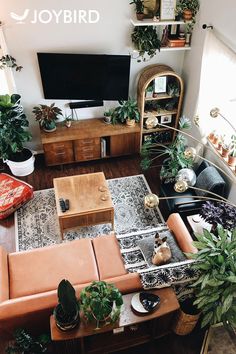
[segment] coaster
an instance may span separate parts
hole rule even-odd
[[[151,293],[141,292],[142,293],[138,293],[133,296],[131,302],[131,307],[137,312],[141,314],[148,314],[153,311],[159,306],[160,302],[160,297],[157,295]]]

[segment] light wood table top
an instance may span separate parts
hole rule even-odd
[[[113,206],[109,190],[108,185],[103,172],[94,173],[58,178],[53,179],[56,200],[57,208],[57,212],[59,217],[64,216],[70,216],[78,214],[80,215],[85,214],[96,211],[101,211],[113,208]],[[69,199],[70,205],[70,209],[63,214],[60,208],[59,201],[60,198]],[[104,187],[104,191],[99,191],[100,187]],[[106,200],[102,200],[105,195]]]

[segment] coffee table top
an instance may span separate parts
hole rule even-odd
[[[154,289],[147,292],[153,293],[159,296],[161,301],[159,307],[153,312],[149,314],[145,315],[139,315],[134,313],[131,308],[131,300],[135,293],[123,295],[123,304],[120,317],[116,323],[107,325],[102,327],[98,330],[95,330],[95,323],[86,323],[84,319],[85,318],[81,318],[81,322],[79,327],[71,331],[63,332],[57,328],[53,314],[50,318],[51,338],[56,341],[67,340],[98,334],[111,331],[117,328],[133,325],[144,322],[161,317],[175,311],[179,309],[179,303],[175,294],[172,288],[165,288],[161,289]]]
[[[94,211],[101,211],[113,208],[111,197],[107,182],[103,172],[101,172],[88,174],[78,175],[53,179],[57,209],[58,216],[69,216],[77,214],[87,214]],[[59,204],[59,198],[69,199],[70,205],[70,209],[63,214],[61,210]]]

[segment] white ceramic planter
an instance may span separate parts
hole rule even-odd
[[[35,158],[32,152],[32,156],[28,159],[25,161],[21,162],[17,162],[9,160],[7,160],[5,161],[9,167],[11,171],[14,176],[26,176],[30,174],[34,171],[34,166]]]

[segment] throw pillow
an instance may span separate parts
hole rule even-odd
[[[196,191],[196,194],[202,196],[206,196],[208,191],[212,191],[215,187],[218,190],[222,189],[222,193],[223,191],[225,186],[225,182],[215,167],[211,166],[204,168],[204,170],[197,176],[197,180],[195,186],[196,187],[202,189],[204,189],[206,192],[200,191]]]

